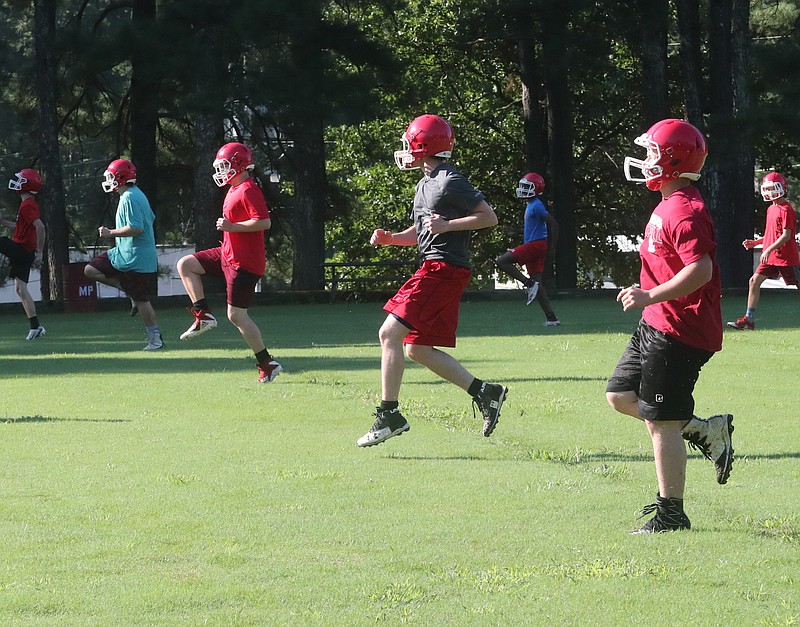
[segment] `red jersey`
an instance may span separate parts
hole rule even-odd
[[[782,235],[784,230],[790,230],[791,238],[779,248],[771,253],[768,259],[768,264],[775,266],[800,266],[800,256],[798,252],[798,245],[795,238],[796,232],[796,212],[790,203],[784,200],[781,202],[774,202],[767,208],[766,227],[763,242],[763,248],[768,247]]]
[[[697,188],[692,185],[676,191],[658,205],[650,217],[640,249],[641,263],[640,284],[642,289],[649,290],[671,279],[686,266],[699,260],[708,253],[713,263],[713,272],[711,280],[690,294],[671,300],[650,305],[644,308],[643,318],[649,325],[689,346],[715,352],[722,348],[721,288],[720,273],[715,256],[717,247],[712,219]]]
[[[34,222],[40,219],[40,213],[38,205],[33,197],[29,197],[21,201],[19,209],[14,231],[12,237],[12,241],[16,242],[22,246],[25,250],[32,252],[37,249],[37,236]]]
[[[263,275],[266,267],[264,231],[248,232],[230,232],[223,232],[222,251],[223,258],[233,267],[258,275]],[[261,190],[252,178],[248,178],[237,186],[229,188],[223,204],[223,217],[232,222],[237,223],[249,220],[262,220],[270,218],[270,214]]]

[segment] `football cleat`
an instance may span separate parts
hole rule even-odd
[[[153,351],[161,349],[165,346],[160,332],[151,337],[148,343],[143,350],[146,351]]]
[[[273,381],[283,370],[282,366],[278,362],[271,358],[269,362],[258,364],[259,379],[259,383],[268,383]]]
[[[488,438],[495,428],[500,416],[500,411],[503,403],[508,392],[508,388],[501,385],[483,382],[480,390],[477,395],[473,398],[473,413],[475,405],[479,408],[483,416],[484,420],[483,435]]]
[[[42,325],[34,329],[30,329],[26,337],[26,340],[29,341],[45,335],[46,335],[46,330]]]
[[[526,305],[530,305],[535,299],[537,295],[539,287],[539,283],[534,281],[534,284],[527,289],[527,300]]]
[[[552,319],[547,319],[544,324],[544,325],[549,327],[552,326],[558,326],[560,325],[560,321],[556,318]]]
[[[397,408],[389,410],[382,410],[376,407],[376,420],[368,432],[357,441],[358,447],[365,447],[377,445],[392,437],[401,435],[410,429],[410,426],[404,417]]]
[[[690,447],[700,451],[705,458],[713,462],[715,466],[718,483],[722,485],[726,483],[730,475],[734,458],[734,450],[732,446],[732,434],[734,430],[732,414],[719,414],[704,420],[693,417],[682,430],[682,436],[689,443]]]
[[[667,498],[663,498],[657,495],[657,502],[647,506],[642,509],[640,517],[648,515],[655,512],[655,516],[645,523],[640,529],[629,532],[633,535],[658,533],[681,530],[687,530],[691,528],[691,524],[683,509],[682,500]]]
[[[754,322],[752,322],[745,317],[741,317],[735,321],[730,321],[726,323],[728,327],[737,329],[742,330],[754,330],[755,326]]]
[[[206,332],[216,327],[217,325],[217,321],[210,311],[203,309],[196,311],[190,309],[191,313],[195,316],[195,319],[191,326],[180,337],[181,340],[185,340],[193,338]]]

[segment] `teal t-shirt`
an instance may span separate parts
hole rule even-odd
[[[155,216],[144,193],[137,186],[130,186],[120,197],[116,214],[116,229],[128,226],[142,230],[142,233],[133,237],[116,237],[116,246],[108,251],[109,260],[116,269],[124,272],[133,271],[144,273],[153,273],[157,271],[157,254],[153,226]]]

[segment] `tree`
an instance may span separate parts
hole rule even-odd
[[[53,49],[55,38],[55,3],[45,0],[36,0],[34,4],[34,32],[36,67],[36,89],[39,106],[40,126],[40,155],[45,183],[42,192],[43,220],[47,226],[47,264],[42,279],[42,299],[60,301],[63,297],[62,284],[62,266],[69,261],[62,169],[59,145],[59,129],[57,112],[58,90],[56,60]]]

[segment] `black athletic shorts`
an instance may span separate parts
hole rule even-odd
[[[690,420],[694,414],[694,404],[693,391],[703,365],[713,356],[713,352],[688,346],[652,327],[642,320],[630,340],[607,384],[606,392],[625,392],[632,391],[637,393],[639,417],[648,420]]]
[[[9,262],[9,278],[15,278],[27,284],[29,281],[30,271],[36,257],[35,251],[28,251],[23,246],[9,238],[4,236],[0,238],[0,252],[8,258]]]

